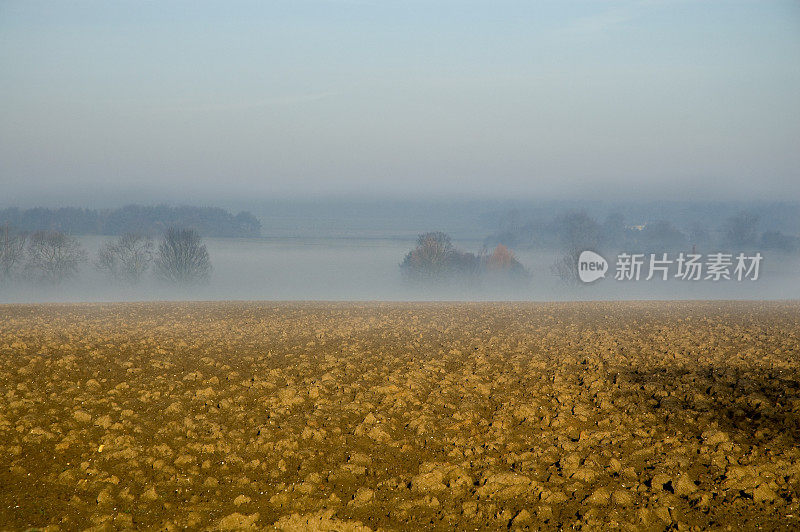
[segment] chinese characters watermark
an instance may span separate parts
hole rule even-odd
[[[755,281],[759,278],[761,262],[763,258],[760,252],[750,255],[743,253],[736,254],[719,252],[707,254],[687,253],[682,252],[673,257],[668,253],[621,253],[617,256],[614,279],[618,281],[661,280],[665,281],[671,278],[684,281],[693,281],[708,280],[712,281],[731,280],[742,281],[746,280]],[[602,256],[590,251],[585,251],[579,256],[578,267],[579,278],[584,282],[589,283],[605,276],[608,264]]]

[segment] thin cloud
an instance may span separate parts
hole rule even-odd
[[[229,111],[288,106],[304,103],[313,102],[327,99],[338,95],[340,93],[334,92],[322,92],[316,93],[288,95],[266,98],[258,100],[223,102],[216,102],[176,105],[170,106],[172,109],[182,111]]]
[[[583,17],[576,18],[555,32],[561,36],[568,35],[593,35],[605,33],[623,28],[641,15],[643,10],[661,4],[659,0],[642,0],[611,8],[603,12]]]
[[[579,18],[562,30],[563,33],[582,34],[590,34],[603,33],[620,27],[635,18],[634,14],[628,11],[617,11],[616,10],[593,16]]]

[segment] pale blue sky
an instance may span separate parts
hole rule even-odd
[[[494,196],[610,196],[618,194],[681,198],[754,197],[800,199],[800,1],[569,1],[533,2],[412,1],[148,2],[49,2],[0,0],[0,178],[6,201],[25,201],[41,193],[190,192],[198,197],[291,194],[490,194]]]

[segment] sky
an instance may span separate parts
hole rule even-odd
[[[296,0],[252,2],[0,1],[0,204],[28,205],[55,200],[89,203],[146,195],[176,200],[326,195],[429,197],[469,196],[556,198],[800,199],[800,1],[442,1]]]

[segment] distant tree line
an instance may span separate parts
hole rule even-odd
[[[567,211],[546,220],[533,220],[523,223],[513,220],[487,239],[487,245],[501,244],[522,248],[552,249],[570,253],[582,250],[623,250],[633,252],[663,252],[695,249],[708,250],[729,250],[733,251],[774,250],[790,253],[800,251],[800,239],[796,236],[776,230],[761,231],[759,227],[760,215],[746,211],[737,212],[721,220],[688,222],[681,230],[672,221],[663,219],[644,222],[638,220],[628,221],[619,213],[610,213],[600,222],[583,211]]]
[[[556,251],[558,255],[552,266],[552,272],[568,283],[578,283],[577,270],[578,257],[582,251],[648,253],[689,251],[704,252],[720,251],[737,252],[776,251],[786,253],[800,252],[800,238],[775,230],[760,231],[759,226],[760,216],[752,212],[740,211],[713,223],[690,222],[683,231],[670,221],[662,219],[649,222],[627,222],[622,214],[610,213],[600,222],[583,211],[568,211],[557,215],[548,220],[536,220],[525,223],[512,223],[488,238],[486,243]]]
[[[119,284],[137,285],[151,269],[157,278],[173,284],[188,285],[204,282],[208,280],[212,270],[209,254],[198,232],[193,229],[167,228],[156,250],[151,237],[133,233],[125,233],[101,246],[93,262],[96,269],[106,275],[108,279]],[[78,276],[82,265],[90,261],[89,255],[76,238],[59,231],[38,231],[28,234],[5,224],[0,227],[0,287],[14,282],[29,281],[51,285],[55,285]]]
[[[515,257],[512,251],[502,244],[497,245],[491,254],[485,248],[478,254],[462,251],[456,248],[447,234],[442,232],[430,232],[419,235],[416,247],[407,254],[400,265],[401,270],[407,279],[418,281],[441,281],[453,279],[477,279],[486,275],[498,276],[518,281],[527,279],[529,273]]]
[[[176,206],[160,205],[154,206],[128,205],[121,208],[99,210],[69,207],[52,209],[46,208],[21,209],[13,207],[0,210],[0,225],[8,225],[30,233],[41,231],[58,232],[75,235],[120,235],[126,233],[132,233],[147,236],[153,236],[161,234],[171,227],[184,227],[193,229],[202,236],[215,237],[247,237],[260,235],[261,225],[258,219],[249,212],[243,211],[235,215],[226,210],[214,207]]]

